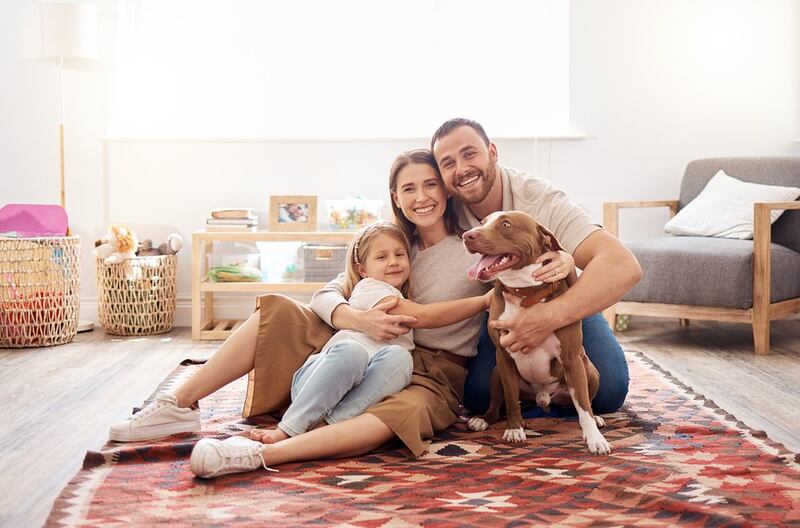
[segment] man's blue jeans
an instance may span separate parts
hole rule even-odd
[[[593,410],[597,415],[617,411],[623,403],[628,391],[629,376],[628,367],[622,350],[606,321],[599,313],[582,320],[584,350],[589,358],[598,370],[600,377],[600,383],[598,392],[592,402]],[[471,358],[468,364],[469,373],[465,383],[464,405],[471,411],[479,414],[485,412],[489,404],[490,375],[496,363],[495,347],[488,334],[486,323],[479,340],[477,357]],[[576,414],[573,407],[566,408],[550,406],[551,413],[546,413],[537,406],[522,414],[526,418],[541,416],[572,416]]]

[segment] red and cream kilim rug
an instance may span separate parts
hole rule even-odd
[[[103,452],[88,452],[82,468],[56,501],[46,526],[144,526],[163,523],[172,526],[340,526],[344,527],[479,526],[800,526],[800,458],[741,423],[674,380],[640,356],[630,354],[631,390],[622,411],[606,416],[605,435],[614,450],[610,456],[591,455],[586,449],[577,421],[545,418],[528,420],[527,426],[538,433],[520,446],[499,441],[500,425],[480,434],[467,431],[461,423],[438,436],[430,452],[420,460],[408,460],[397,451],[386,451],[354,459],[285,464],[275,473],[258,471],[205,481],[192,477],[187,460],[197,436],[183,435],[156,444],[107,445]],[[223,437],[253,427],[239,417],[245,384],[244,378],[202,401],[203,435]],[[178,383],[198,367],[182,365],[160,389]]]

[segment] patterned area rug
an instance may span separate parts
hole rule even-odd
[[[605,434],[614,449],[609,457],[589,454],[575,420],[544,418],[528,420],[527,426],[537,433],[521,446],[500,442],[500,425],[482,433],[471,433],[461,423],[438,435],[431,451],[421,460],[409,460],[393,449],[354,459],[285,464],[275,473],[260,471],[204,481],[192,477],[187,459],[198,436],[185,434],[157,444],[107,445],[102,452],[88,452],[82,468],[56,501],[46,526],[141,526],[168,523],[172,526],[331,526],[354,527],[467,526],[703,526],[800,526],[800,458],[690,391],[641,356],[630,354],[631,390],[623,410],[607,416]],[[255,426],[239,417],[245,387],[243,378],[201,402],[204,436],[224,437]],[[166,389],[186,378],[198,366],[185,363],[159,389]]]

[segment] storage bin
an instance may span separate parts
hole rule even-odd
[[[98,312],[101,326],[110,334],[129,336],[134,335],[151,335],[170,331],[173,325],[176,303],[176,255],[135,257],[116,264],[105,264],[101,258],[96,259],[97,274]]]
[[[76,236],[66,237],[50,237],[19,239],[0,239],[0,347],[9,348],[53,346],[70,342],[76,336],[79,312],[80,268],[80,238]]]
[[[211,253],[207,255],[208,259],[208,268],[210,269],[215,267],[228,266],[245,266],[258,269],[260,266],[259,261],[261,256],[257,253],[227,254],[223,253]]]
[[[261,262],[261,270],[264,281],[272,283],[287,282],[302,282],[302,275],[298,269],[297,260],[298,250],[304,243],[297,241],[292,241],[280,242],[271,241],[267,242],[258,242],[257,246],[260,252]]]
[[[304,282],[326,282],[331,280],[345,270],[346,257],[347,251],[347,245],[341,244],[303,244],[298,251],[298,268],[302,274]]]

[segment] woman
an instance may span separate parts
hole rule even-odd
[[[454,423],[466,376],[467,357],[474,356],[483,318],[482,314],[444,328],[416,331],[412,382],[407,388],[376,405],[360,416],[267,445],[241,437],[205,443],[192,453],[192,470],[200,476],[211,477],[294,461],[365,454],[397,436],[416,457],[423,453],[432,434]],[[292,374],[331,337],[333,330],[308,307],[277,294],[260,297],[258,310],[235,332],[194,376],[169,395],[163,395],[132,418],[112,428],[112,440],[143,440],[155,434],[199,430],[199,418],[195,402],[248,372],[250,376],[243,415],[247,417],[283,409],[287,405]],[[456,218],[433,157],[428,149],[419,149],[400,155],[392,166],[389,185],[395,217],[412,242],[412,273],[419,303],[426,303],[483,294],[487,286],[466,279],[466,271],[476,258],[467,254],[458,238]],[[382,340],[407,332],[403,326],[416,322],[411,316],[393,315],[390,302],[367,312],[355,312],[340,295],[341,284],[335,280],[315,295],[311,305],[341,328],[355,329]],[[559,269],[554,281],[573,266],[571,257],[551,253],[552,262],[540,270],[542,274]],[[251,437],[259,441],[264,433],[253,430]],[[456,263],[453,254],[462,255]]]

